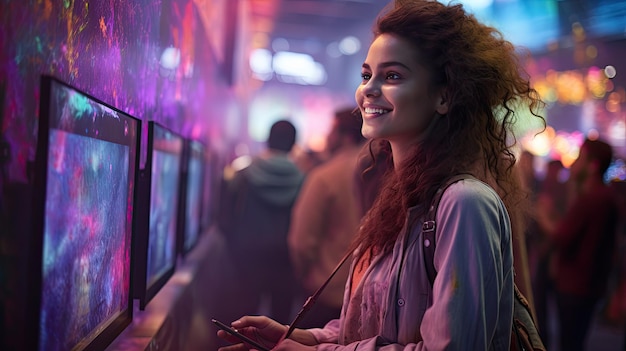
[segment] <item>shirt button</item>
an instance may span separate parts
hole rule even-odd
[[[401,298],[397,300],[398,307],[399,306],[401,307],[405,305],[405,300]]]

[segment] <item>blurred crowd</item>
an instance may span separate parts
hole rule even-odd
[[[573,164],[567,168],[556,158],[543,163],[543,172],[538,172],[537,161],[544,161],[527,151],[521,153],[518,164],[522,181],[528,192],[531,202],[526,242],[536,315],[547,349],[582,350],[587,344],[591,328],[599,323],[609,328],[626,332],[626,241],[626,182],[619,179],[607,180],[606,173],[615,156],[610,145],[602,141],[588,139],[581,145],[579,155]]]

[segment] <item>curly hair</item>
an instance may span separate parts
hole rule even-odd
[[[433,130],[394,172],[388,172],[377,199],[363,219],[361,228],[353,245],[373,249],[375,254],[388,252],[392,247],[404,224],[408,208],[420,204],[429,203],[439,185],[449,177],[459,173],[470,173],[489,184],[500,194],[511,216],[515,233],[523,232],[520,210],[525,197],[514,170],[516,159],[512,149],[516,141],[511,129],[516,119],[516,108],[526,108],[545,125],[545,119],[538,114],[544,104],[530,84],[529,77],[521,65],[513,44],[506,40],[498,30],[480,23],[473,15],[466,13],[461,4],[445,5],[436,1],[397,1],[381,13],[374,28],[374,36],[392,34],[413,43],[419,53],[418,62],[430,70],[434,87],[444,87],[448,106],[447,114],[439,116]],[[422,206],[422,216],[429,206]]]

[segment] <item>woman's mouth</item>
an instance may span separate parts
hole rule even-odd
[[[381,108],[365,107],[364,110],[365,114],[370,115],[378,116],[387,113],[391,111],[389,110],[383,109]]]

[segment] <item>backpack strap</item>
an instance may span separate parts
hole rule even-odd
[[[436,223],[435,219],[438,206],[445,190],[451,185],[463,179],[476,179],[472,174],[458,174],[448,179],[444,182],[442,184],[435,193],[432,200],[424,221],[422,229],[424,256],[425,264],[429,280],[432,286],[436,275],[436,271],[434,265],[435,241]]]

